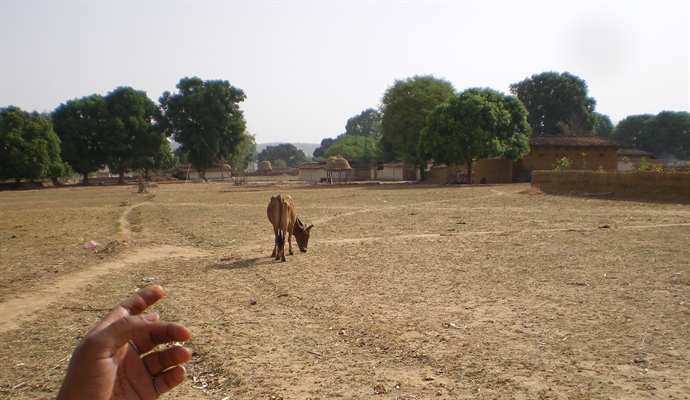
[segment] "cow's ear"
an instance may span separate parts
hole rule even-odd
[[[314,225],[312,224],[306,227],[306,231],[309,232]]]

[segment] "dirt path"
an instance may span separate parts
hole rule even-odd
[[[0,333],[17,328],[20,323],[31,319],[35,312],[45,308],[58,299],[82,287],[92,280],[111,271],[139,263],[167,258],[190,258],[201,257],[208,254],[194,248],[165,245],[137,249],[120,259],[86,267],[78,272],[54,280],[53,286],[45,289],[19,295],[15,298],[1,304]],[[132,234],[128,222],[127,215],[138,206],[127,209],[119,218],[120,228],[120,237],[129,238]]]
[[[107,262],[93,266],[55,280],[53,287],[22,295],[17,298],[2,303],[2,320],[0,324],[0,333],[17,328],[19,323],[31,319],[33,313],[48,306],[57,299],[63,297],[88,283],[90,281],[113,270],[122,268],[133,264],[165,258],[182,257],[200,257],[205,254],[195,249],[183,248],[172,246],[159,246],[140,249],[117,261]]]

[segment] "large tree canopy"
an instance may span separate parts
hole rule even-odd
[[[160,152],[165,150],[164,145],[168,145],[164,135],[153,123],[158,113],[158,108],[154,102],[148,98],[145,92],[135,90],[129,87],[119,87],[105,96],[108,115],[106,129],[107,135],[105,140],[107,144],[108,164],[111,170],[117,171],[121,183],[124,183],[125,173],[131,170],[134,164],[154,167],[147,160],[152,161],[157,157],[161,158]]]
[[[640,115],[630,116],[620,121],[611,134],[612,138],[626,143],[628,147],[649,151],[665,159],[686,160],[690,158],[690,112],[675,112],[665,111],[655,115]]]
[[[471,183],[472,163],[477,159],[501,156],[514,160],[524,157],[529,151],[528,137],[531,132],[526,116],[527,112],[523,104],[516,97],[504,95],[491,89],[470,89],[452,98],[447,102],[436,107],[429,116],[427,125],[422,131],[419,139],[418,150],[421,157],[425,159],[433,159],[436,164],[460,165],[466,163]]]
[[[647,142],[648,136],[646,133],[646,123],[650,120],[654,118],[654,116],[649,114],[637,115],[629,116],[619,122],[611,134],[611,137],[616,140],[626,143],[628,147],[647,150],[649,143]]]
[[[592,135],[596,120],[594,113],[596,103],[594,99],[588,96],[588,89],[585,81],[567,72],[561,74],[554,72],[544,72],[533,76],[518,83],[510,85],[510,91],[524,103],[528,111],[528,120],[534,135]]]
[[[598,113],[594,113],[596,120],[593,130],[593,134],[596,136],[608,138],[610,137],[614,129],[614,125],[611,120],[607,115],[600,114]]]
[[[147,181],[151,181],[151,171],[159,171],[169,169],[175,167],[179,162],[179,158],[175,155],[172,152],[170,144],[164,137],[163,142],[156,153],[140,156],[133,160],[131,164],[131,169],[136,170],[142,170]]]
[[[421,130],[426,126],[427,116],[440,104],[448,100],[454,93],[454,88],[450,82],[430,76],[416,76],[403,80],[398,80],[385,92],[381,101],[381,111],[383,115],[381,125],[381,134],[407,165],[419,165],[426,160],[418,159],[417,144]]]
[[[51,124],[47,119],[36,112],[30,113],[23,111],[17,107],[11,106],[0,109],[0,180],[14,179],[17,185],[24,179],[32,179],[55,178],[60,176],[52,176],[60,171],[66,169],[60,157],[60,140],[54,132]]]
[[[240,89],[230,85],[228,81],[216,80],[203,81],[197,77],[181,79],[177,85],[178,93],[164,92],[160,99],[162,114],[160,123],[166,135],[173,138],[180,146],[179,151],[186,153],[189,160],[204,178],[207,169],[222,159],[229,160],[239,150],[246,128],[246,121],[238,104],[246,99],[244,92]]]
[[[296,167],[307,162],[306,156],[302,150],[297,148],[295,145],[289,143],[285,143],[274,146],[268,146],[259,153],[258,158],[259,161],[268,161],[275,166],[279,166],[283,163],[289,167]]]
[[[347,122],[345,134],[348,135],[366,137],[377,139],[380,135],[381,127],[381,116],[380,112],[372,108],[362,111],[359,115],[351,117]]]
[[[84,184],[88,184],[89,174],[96,172],[105,166],[108,160],[107,119],[107,112],[106,101],[103,96],[96,94],[68,101],[62,104],[53,111],[51,115],[54,128],[61,141],[61,158],[70,165],[74,171],[82,175]]]
[[[321,142],[319,147],[316,148],[313,152],[313,157],[324,157],[325,153],[330,146],[335,142],[335,139],[331,138],[323,138]]]

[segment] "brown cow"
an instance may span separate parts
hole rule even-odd
[[[271,256],[277,260],[286,261],[285,254],[285,244],[286,234],[289,248],[289,254],[293,255],[291,240],[293,233],[301,252],[306,252],[310,235],[310,231],[313,225],[305,226],[299,219],[294,205],[291,196],[279,194],[279,195],[272,197],[267,208],[267,212],[268,218],[274,228],[275,240],[274,250]]]

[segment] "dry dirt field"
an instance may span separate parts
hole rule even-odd
[[[155,282],[166,288],[166,297],[152,309],[165,319],[180,321],[193,331],[187,382],[163,398],[209,399],[690,399],[690,206],[605,199],[552,196],[538,193],[527,185],[429,186],[414,184],[357,184],[328,187],[307,185],[287,178],[273,182],[253,180],[241,187],[225,183],[160,184],[139,195],[135,185],[53,188],[0,192],[0,334],[0,396],[4,399],[49,399],[55,397],[72,351],[81,336],[115,304],[140,288]],[[315,224],[308,252],[294,254],[284,264],[270,259],[274,235],[264,212],[271,196],[280,193],[292,194],[303,222]],[[101,244],[94,250],[83,248],[90,239]]]

